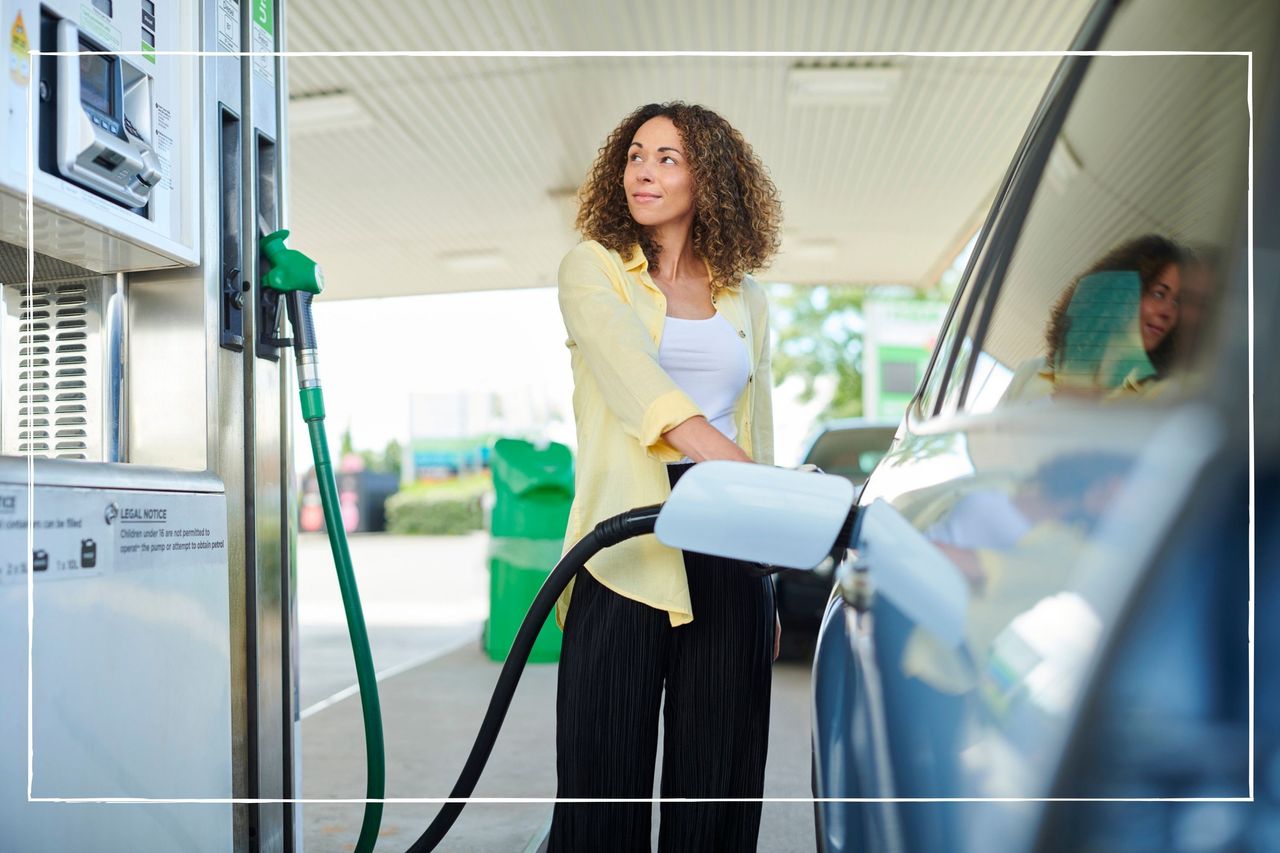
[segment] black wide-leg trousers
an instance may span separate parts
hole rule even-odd
[[[672,628],[667,613],[626,598],[606,588],[585,569],[578,573],[564,629],[557,698],[557,798],[638,798],[638,803],[556,803],[548,850],[569,853],[650,850],[651,804],[660,706],[663,710],[663,769],[660,795],[665,798],[762,798],[768,734],[775,607],[771,579],[751,575],[739,561],[686,553],[685,562],[694,615],[692,623]],[[660,853],[756,850],[761,803],[666,803],[661,803]]]

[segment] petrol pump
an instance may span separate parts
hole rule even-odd
[[[296,798],[299,785],[294,523],[290,442],[293,366],[280,355],[282,302],[262,288],[258,233],[282,226],[286,168],[283,62],[284,11],[279,0],[2,0],[7,73],[0,85],[0,662],[0,846],[11,850],[278,851],[301,849],[298,809],[290,804],[227,802]],[[104,802],[139,798],[188,802]]]
[[[297,387],[329,518],[337,515],[310,305],[324,282],[317,263],[285,245],[286,154],[283,8],[277,0],[185,0],[0,0],[0,16],[9,33],[8,78],[0,84],[0,691],[0,847],[21,851],[300,852],[300,777],[292,408]],[[408,849],[432,851],[450,829],[484,769],[535,638],[560,592],[590,556],[627,538],[651,534],[670,547],[729,557],[766,572],[831,564],[850,538],[853,488],[841,478],[722,461],[695,466],[664,505],[637,508],[602,521],[566,553],[538,594],[517,634],[450,802]],[[376,681],[342,525],[328,525],[359,677],[367,753],[367,800],[357,850],[370,851],[377,840],[385,771]]]

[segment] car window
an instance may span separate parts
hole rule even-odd
[[[962,357],[973,360],[962,407],[968,412],[986,412],[1004,406],[1069,404],[1108,405],[1167,399],[1195,390],[1197,370],[1212,350],[1209,333],[1221,288],[1219,261],[1240,218],[1246,185],[1249,125],[1246,104],[1248,61],[1245,56],[1151,55],[1094,57],[1052,149],[999,290],[994,312],[976,354],[971,338]],[[1202,22],[1206,44],[1219,43],[1238,26],[1234,12],[1223,8]],[[959,394],[955,380],[947,395]]]
[[[979,258],[968,285],[964,303],[968,316],[957,311],[956,320],[963,318],[966,322],[957,322],[949,332],[952,336],[950,344],[956,350],[948,357],[949,369],[945,378],[945,386],[941,389],[943,396],[938,412],[952,412],[957,409],[963,387],[963,379],[968,372],[970,363],[975,357],[977,331],[982,313],[981,308],[983,297],[976,294],[989,292],[985,272],[989,264],[990,247],[986,247]],[[976,305],[968,307],[968,300],[977,301]],[[977,358],[982,359],[982,354],[979,350]]]
[[[950,355],[955,345],[959,327],[964,316],[965,308],[973,289],[968,287],[963,287],[958,296],[930,366],[918,399],[917,412],[925,418],[933,414],[940,395],[943,389],[943,378],[948,375],[947,367],[951,360]]]
[[[970,305],[978,301],[977,294],[980,290],[974,270],[979,269],[982,259],[983,247],[973,249],[979,256],[961,285],[941,336],[941,341],[925,378],[919,399],[917,411],[923,418],[934,415],[940,400],[951,398],[958,383],[949,381],[951,377],[963,377],[965,366],[972,351],[972,330],[976,322],[976,313]]]
[[[981,289],[975,273],[990,241],[991,226],[996,217],[993,211],[981,231],[972,238],[953,262],[952,270],[959,267],[962,271],[951,306],[943,321],[943,326],[939,331],[939,344],[926,368],[926,374],[913,410],[919,418],[928,418],[936,413],[942,396],[948,389],[948,379],[954,375],[964,377],[963,365],[968,360],[961,358],[962,352],[955,349],[962,345],[964,354],[972,350],[971,338],[967,331],[974,323],[972,306],[978,301],[976,295]],[[998,195],[1006,191],[1012,176],[1007,175]],[[958,345],[957,340],[970,343]]]

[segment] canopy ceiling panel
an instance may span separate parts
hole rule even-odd
[[[829,57],[698,56],[432,57],[380,55],[290,58],[291,226],[296,244],[320,257],[326,268],[326,298],[353,298],[553,285],[558,260],[573,243],[573,196],[605,136],[623,115],[644,102],[677,99],[706,104],[738,126],[767,165],[784,202],[783,248],[761,279],[797,283],[932,283],[976,228],[1058,61],[1055,57]],[[1046,4],[999,0],[969,3],[897,2],[742,2],[554,3],[547,0],[412,3],[375,0],[353,6],[322,0],[293,0],[289,16],[290,51],[521,50],[572,51],[953,51],[1062,50],[1070,43],[1090,4],[1083,0]]]

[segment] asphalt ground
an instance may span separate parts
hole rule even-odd
[[[487,536],[407,537],[374,534],[352,536],[350,544],[380,683],[387,762],[388,798],[446,797],[471,746],[500,669],[479,647],[482,624],[488,610]],[[365,789],[365,751],[359,701],[338,588],[324,536],[304,535],[299,539],[299,624],[301,641],[302,795],[308,798],[363,798]],[[555,796],[554,744],[555,664],[528,665],[491,758],[474,796],[517,800]],[[809,798],[809,664],[781,663],[775,666],[766,798]],[[519,853],[532,848],[545,830],[553,806],[548,802],[469,803],[439,850]],[[315,803],[302,805],[304,853],[344,853],[354,850],[364,805]],[[758,850],[797,853],[814,850],[812,806],[808,803],[765,802]],[[438,804],[387,804],[377,853],[406,850],[436,815]]]

